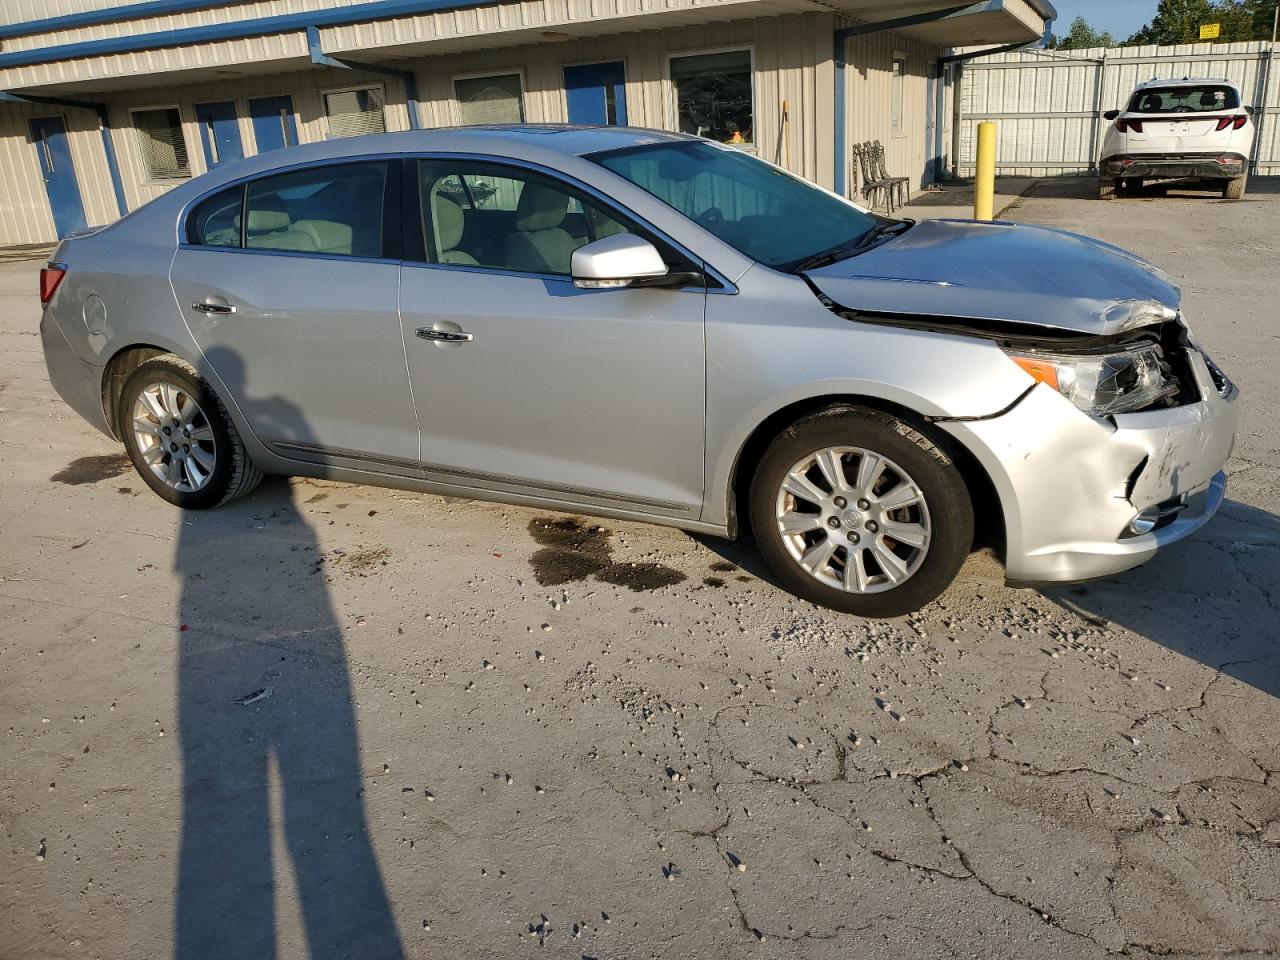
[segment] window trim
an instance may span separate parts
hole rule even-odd
[[[475,124],[464,124],[461,109],[461,101],[457,95],[456,82],[460,80],[470,80],[517,75],[520,83],[520,94],[519,99],[521,123],[529,123],[526,100],[527,82],[526,72],[523,66],[506,69],[494,69],[450,75],[450,107],[454,124],[459,127],[468,126],[475,126]]]
[[[325,140],[348,139],[344,137],[335,137],[331,135],[330,123],[331,117],[328,106],[327,97],[331,94],[354,92],[377,89],[381,91],[382,97],[382,104],[383,132],[389,132],[387,121],[387,101],[385,84],[376,81],[329,88],[317,89],[316,93],[319,99],[320,115],[324,118],[325,130]],[[295,105],[295,119],[297,117]]]
[[[905,51],[896,49],[891,53],[890,66],[890,131],[892,138],[906,137],[906,125],[907,95],[906,82],[908,75],[909,58]],[[901,70],[898,77],[901,88],[901,95],[898,115],[895,119],[893,112],[893,85],[894,81],[893,68],[896,63],[901,63]]]
[[[650,222],[619,203],[600,189],[563,171],[518,158],[453,151],[384,152],[355,154],[346,157],[303,160],[225,181],[211,187],[189,200],[180,210],[175,224],[179,249],[238,254],[317,257],[358,262],[398,263],[408,266],[436,269],[475,269],[457,265],[431,263],[411,258],[411,245],[402,241],[400,258],[364,258],[307,252],[262,250],[190,244],[187,240],[187,221],[192,210],[205,199],[232,187],[279,174],[335,164],[376,161],[401,162],[401,202],[391,216],[401,225],[402,239],[410,230],[424,236],[417,194],[416,170],[410,166],[413,175],[407,176],[403,172],[406,164],[415,165],[418,160],[470,160],[502,164],[530,170],[564,182],[587,195],[600,205],[619,214],[627,222],[639,224],[706,273],[710,282],[704,292],[731,296],[738,292],[737,287],[721,270]],[[565,281],[571,279],[558,275],[544,275],[551,279]],[[538,275],[514,272],[512,276],[529,277]]]
[[[191,200],[180,211],[178,221],[178,249],[245,254],[315,258],[354,262],[400,263],[404,260],[404,227],[403,202],[404,198],[402,154],[384,153],[306,161],[252,174],[222,183]],[[248,187],[254,183],[280,176],[312,169],[375,162],[386,163],[387,170],[384,186],[382,220],[382,257],[369,257],[308,251],[297,251],[251,248],[246,247]],[[205,245],[191,242],[190,214],[205,201],[235,188],[241,189],[241,229],[240,246]]]
[[[192,152],[186,134],[187,120],[183,115],[181,103],[171,102],[128,107],[130,126],[134,134],[133,139],[139,158],[139,165],[145,175],[141,183],[148,185],[172,185],[176,183],[193,179],[196,175],[192,170]],[[136,121],[136,113],[160,110],[175,110],[178,115],[178,127],[187,155],[187,174],[168,177],[153,177],[147,164],[141,138],[142,134]],[[201,145],[200,157],[203,157],[203,145]]]
[[[754,44],[734,44],[736,45],[686,49],[666,52],[664,59],[664,80],[670,93],[665,98],[666,130],[679,133],[679,91],[671,72],[671,64],[674,59],[696,56],[738,52],[748,52],[751,94],[752,141],[741,144],[724,143],[723,145],[758,155],[760,150],[758,115],[759,93],[757,86],[756,52]]]

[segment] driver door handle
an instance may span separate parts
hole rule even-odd
[[[473,340],[473,334],[460,330],[438,329],[427,327],[418,327],[416,331],[416,336],[423,339],[449,343],[465,343]]]

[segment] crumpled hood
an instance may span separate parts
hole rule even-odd
[[[1107,335],[1168,319],[1179,308],[1180,292],[1169,276],[1141,258],[1109,244],[1057,229],[1002,222],[958,220],[923,220],[905,232],[864,253],[806,273],[813,284],[840,307],[857,312],[904,314],[943,319],[971,319],[1024,324],[1089,335]]]

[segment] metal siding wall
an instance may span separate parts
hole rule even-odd
[[[35,146],[31,140],[28,122],[31,117],[58,116],[64,117],[70,149],[87,221],[90,226],[109,223],[118,216],[100,136],[97,113],[91,110],[32,104],[0,103],[0,183],[3,187],[3,199],[0,203],[0,245],[52,242],[57,239]]]
[[[959,91],[961,118],[958,156],[953,158],[958,176],[972,176],[976,123],[983,118],[995,119],[999,125],[997,172],[1008,175],[1044,176],[1090,172],[1107,123],[1097,112],[1122,107],[1137,83],[1157,77],[1227,77],[1240,87],[1245,103],[1257,106],[1266,103],[1266,116],[1257,153],[1258,174],[1280,173],[1280,64],[1272,64],[1265,97],[1259,87],[1261,65],[1269,45],[1263,42],[1221,44],[1192,44],[1167,47],[1143,46],[1044,53],[1014,52],[965,63]],[[1104,72],[1097,61],[1105,56],[1107,62]],[[1097,84],[1102,73],[1101,98]]]
[[[675,102],[667,64],[669,54],[745,46],[753,50],[756,153],[767,160],[778,159],[782,100],[789,101],[788,148],[782,156],[790,170],[830,187],[832,181],[833,70],[830,50],[835,18],[824,13],[688,26],[421,59],[417,61],[418,91],[423,127],[457,124],[452,80],[455,75],[520,69],[524,73],[525,115],[529,122],[564,122],[567,118],[562,72],[564,64],[616,59],[625,61],[629,120],[633,125],[675,129]],[[403,87],[397,78],[333,69],[314,70],[179,86],[162,86],[100,95],[107,104],[128,207],[132,210],[184,181],[148,182],[129,109],[176,105],[180,111],[192,176],[206,171],[192,104],[235,99],[246,156],[257,152],[246,99],[288,93],[293,99],[300,141],[309,142],[325,138],[326,125],[321,94],[327,89],[379,82],[387,93],[387,129],[408,129]],[[26,170],[3,180],[6,199],[0,243],[28,243],[54,240],[51,216],[24,119],[15,127],[10,121],[0,125],[0,164]],[[37,108],[13,105],[8,112],[25,117],[20,110],[65,113],[89,222],[102,224],[116,218],[114,198],[93,111]],[[908,151],[920,168],[923,156],[924,59],[913,56],[903,118],[910,135],[894,147]],[[152,62],[187,65],[189,50],[159,51],[129,56]],[[892,50],[925,48],[899,37],[889,45],[883,69]],[[905,167],[907,153],[891,153],[891,165]],[[280,37],[261,41],[234,41],[248,46],[279,43]],[[634,0],[595,0],[611,8]],[[887,117],[887,98],[878,107]]]
[[[928,176],[926,161],[928,151],[926,142],[928,63],[940,55],[941,49],[895,33],[883,32],[850,38],[846,43],[846,149],[856,143],[877,139],[884,144],[888,171],[891,175],[911,176],[912,189],[923,185]],[[902,133],[895,136],[891,130],[892,62],[895,53],[906,54],[906,73],[904,79]],[[846,182],[851,186],[855,181],[850,167],[846,169]],[[861,172],[857,177],[859,199],[861,192]]]
[[[420,61],[416,71],[424,127],[446,126],[459,123],[452,80],[459,75],[524,71],[524,113],[528,122],[565,122],[568,118],[561,71],[565,64],[617,60],[625,62],[628,121],[635,126],[675,129],[677,117],[667,63],[670,54],[746,46],[753,51],[754,151],[773,162],[778,156],[782,99],[789,100],[789,169],[830,186],[830,162],[820,162],[831,154],[830,123],[818,121],[831,115],[830,53],[822,64],[823,51],[830,49],[833,20],[829,15],[818,14],[640,32],[575,41],[460,54]]]

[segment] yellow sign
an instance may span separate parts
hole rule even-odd
[[[1201,24],[1199,27],[1199,39],[1203,40],[1212,39],[1217,39],[1220,35],[1220,23],[1212,23],[1210,24]]]

